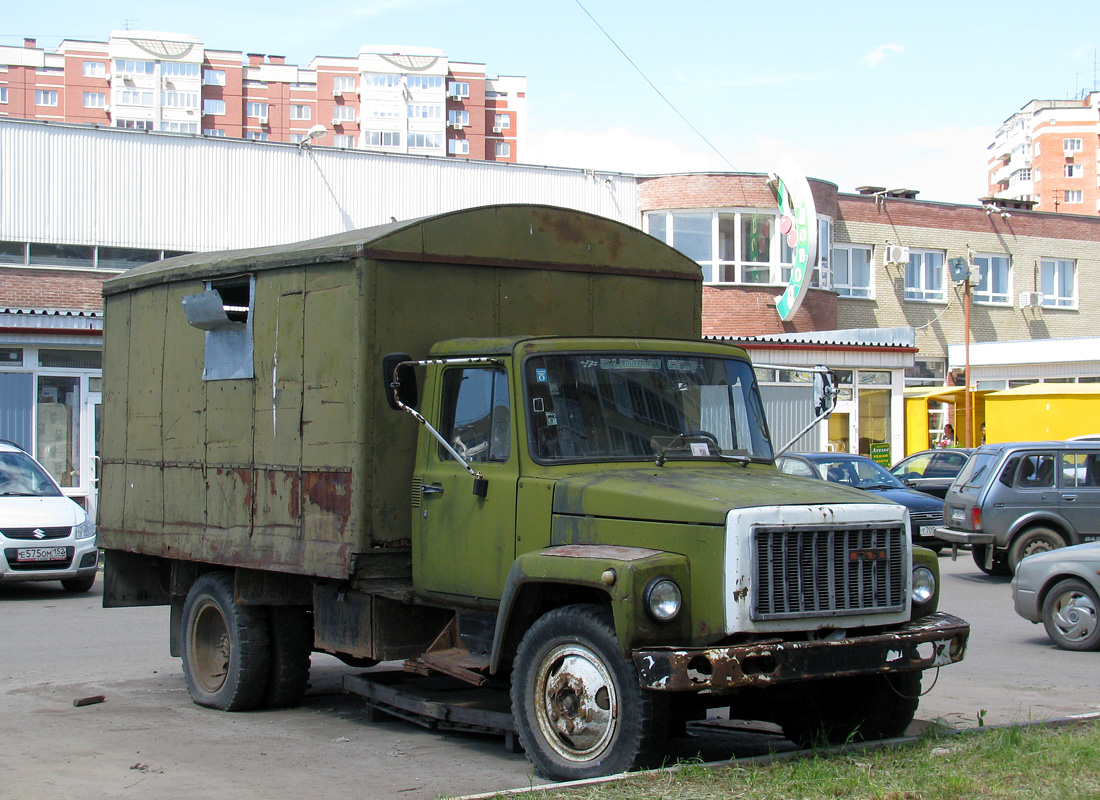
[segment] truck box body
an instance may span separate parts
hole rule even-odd
[[[373,571],[364,554],[401,553],[410,543],[410,481],[415,451],[416,427],[397,423],[383,393],[381,357],[398,350],[423,359],[436,341],[461,337],[491,337],[517,333],[699,339],[702,274],[696,264],[665,245],[617,223],[582,213],[536,206],[498,206],[354,231],[290,246],[183,256],[139,268],[105,282],[105,406],[100,534],[102,546],[152,555],[330,578],[348,578],[352,570]],[[222,330],[205,331],[190,325],[181,308],[183,299],[254,275],[244,335],[251,340],[253,379],[204,379],[216,357],[248,359],[247,342],[229,340],[228,352],[211,353]]]

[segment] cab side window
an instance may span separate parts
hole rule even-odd
[[[1069,453],[1062,455],[1062,488],[1096,487],[1100,478],[1100,463],[1096,454]]]
[[[446,370],[443,379],[441,433],[460,455],[469,462],[506,462],[510,456],[511,418],[507,374],[504,370],[492,368],[463,368]],[[441,460],[454,460],[441,446],[438,454]]]
[[[1023,455],[1021,459],[1019,468],[1017,472],[1016,485],[1020,488],[1052,488],[1054,484],[1055,464],[1054,455],[1049,453]]]

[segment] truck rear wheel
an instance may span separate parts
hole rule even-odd
[[[234,600],[232,572],[216,571],[203,574],[191,585],[183,609],[182,652],[183,669],[190,696],[198,705],[229,711],[248,710],[259,706],[268,687],[269,643],[267,614],[264,608],[238,605]]]
[[[867,741],[902,736],[914,717],[921,692],[921,671],[833,679],[818,682],[808,695],[800,695],[782,704],[776,715],[785,736],[801,748],[819,745],[831,746],[857,741]]]
[[[296,706],[301,700],[308,686],[313,638],[312,621],[306,608],[298,606],[270,606],[268,612],[270,647],[270,658],[267,687],[262,704],[265,708],[284,708]]]
[[[642,690],[634,664],[621,655],[610,612],[596,605],[573,605],[551,611],[537,620],[525,634],[519,646],[512,677],[511,700],[519,739],[528,757],[542,775],[557,780],[585,779],[626,771],[639,765],[656,751],[664,736],[667,699],[662,694]]]

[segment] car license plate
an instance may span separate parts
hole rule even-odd
[[[41,547],[39,548],[18,548],[16,554],[16,560],[20,562],[33,562],[56,561],[65,560],[67,556],[67,552],[65,547]]]
[[[919,538],[934,538],[935,536],[937,526],[921,526],[919,529]]]

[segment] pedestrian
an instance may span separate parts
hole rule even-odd
[[[937,448],[950,448],[955,447],[955,443],[954,430],[952,424],[948,423],[944,427],[943,434],[936,444]]]

